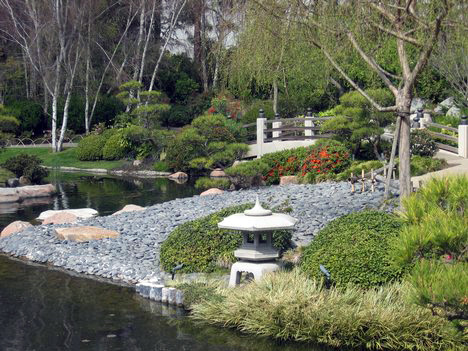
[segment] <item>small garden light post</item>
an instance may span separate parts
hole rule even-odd
[[[414,116],[412,127],[415,128],[419,129],[420,127],[420,122],[424,117],[423,109],[418,109],[415,118]]]

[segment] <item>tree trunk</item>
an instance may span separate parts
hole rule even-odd
[[[57,94],[53,94],[55,95],[52,95],[52,122],[51,129],[52,143],[52,147],[53,153],[57,151],[56,145],[57,147],[56,131],[57,133],[57,119],[58,99]]]
[[[274,80],[273,85],[273,111],[275,114],[278,113],[278,85],[276,80]]]
[[[411,194],[410,156],[410,109],[412,98],[412,94],[408,92],[400,91],[396,100],[397,112],[401,117],[401,123],[399,139],[399,177],[400,197],[402,198]]]
[[[87,37],[86,62],[85,85],[85,114],[84,118],[85,126],[85,130],[86,134],[89,134],[89,127],[90,129],[89,122],[89,109],[90,101],[89,97],[90,75],[91,64],[90,41],[90,19],[88,19],[88,30]]]

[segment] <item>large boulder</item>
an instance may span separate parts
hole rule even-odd
[[[42,224],[46,225],[47,224],[59,224],[76,223],[78,219],[78,218],[75,214],[68,212],[64,211],[66,212],[61,212],[45,218]]]
[[[438,104],[434,111],[437,114],[441,114],[448,110],[454,106],[455,106],[455,102],[454,97],[449,97]]]
[[[447,111],[446,116],[447,116],[459,117],[460,119],[462,112],[461,114],[461,109],[455,106],[453,106]]]
[[[17,188],[0,188],[0,203],[8,203],[21,201],[21,199],[17,191]]]
[[[56,228],[55,232],[58,238],[62,240],[69,240],[79,242],[94,240],[98,240],[108,238],[116,238],[120,236],[119,232],[103,228],[90,226],[83,226],[79,227],[61,228]]]
[[[200,196],[204,196],[215,195],[222,194],[224,191],[220,189],[216,188],[211,188],[201,193]]]
[[[145,210],[145,208],[137,205],[129,204],[127,205],[126,205],[120,210],[112,214],[113,215],[117,215],[122,213],[129,212],[140,211]]]
[[[48,210],[41,213],[37,219],[41,221],[43,221],[47,218],[52,216],[56,214],[65,212],[70,213],[74,215],[79,219],[85,219],[94,217],[98,215],[98,213],[96,210],[89,208],[83,208],[81,209],[77,209],[55,210]]]
[[[44,185],[38,185],[24,186],[16,188],[16,190],[19,196],[23,199],[27,198],[42,197],[46,197],[51,195],[55,193],[56,189],[54,185],[50,184],[46,184]]]
[[[297,176],[284,176],[280,177],[280,185],[297,184],[299,183]]]
[[[174,173],[168,176],[169,179],[187,179],[188,177],[189,176],[185,173],[183,172],[177,172],[175,173]]]
[[[226,177],[226,173],[220,168],[216,168],[218,169],[214,169],[210,174],[210,177]]]
[[[20,232],[27,228],[32,226],[29,222],[21,221],[17,221],[10,223],[8,226],[3,229],[0,235],[0,237],[5,237],[11,235],[15,233]]]

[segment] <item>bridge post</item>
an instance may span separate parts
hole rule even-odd
[[[265,116],[264,111],[265,110],[261,109],[259,111],[259,116],[257,119],[257,158],[260,158],[263,154],[263,147],[265,136],[265,128],[266,120]]]
[[[461,121],[458,127],[458,155],[464,158],[468,158],[468,116],[461,117]]]
[[[313,117],[312,110],[313,109],[309,108],[307,110],[306,118],[304,122],[304,126],[307,127],[313,127],[315,126],[312,120],[307,118],[311,118]],[[310,130],[306,129],[305,131],[304,129],[304,135],[307,137],[311,137],[312,140],[314,138],[312,138],[315,134],[316,133],[312,130]]]
[[[282,122],[280,121],[274,121],[272,124],[272,128],[275,129],[280,129],[282,126]],[[277,138],[281,136],[281,131],[273,131],[272,136],[274,137],[272,138]],[[279,113],[276,113],[275,116],[275,120],[279,120],[280,118],[280,117]]]

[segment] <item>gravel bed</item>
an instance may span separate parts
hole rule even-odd
[[[261,201],[272,207],[283,205],[293,208],[291,215],[299,219],[293,238],[295,245],[304,245],[311,241],[313,237],[326,223],[340,216],[367,208],[377,208],[383,203],[383,185],[377,186],[377,192],[351,193],[349,183],[323,183],[315,185],[293,185],[264,187],[242,191],[226,192],[220,195],[184,198],[178,199],[148,207],[143,211],[123,213],[115,216],[98,217],[81,221],[78,225],[91,225],[118,231],[121,235],[116,239],[106,239],[80,243],[57,239],[54,233],[54,227],[65,227],[71,225],[44,225],[31,227],[22,232],[0,239],[0,250],[13,256],[26,258],[32,261],[50,264],[54,266],[77,272],[120,281],[133,284],[143,279],[153,278],[160,274],[158,262],[160,244],[165,240],[172,230],[182,223],[207,215],[228,206],[255,201],[255,194],[259,195]]]

